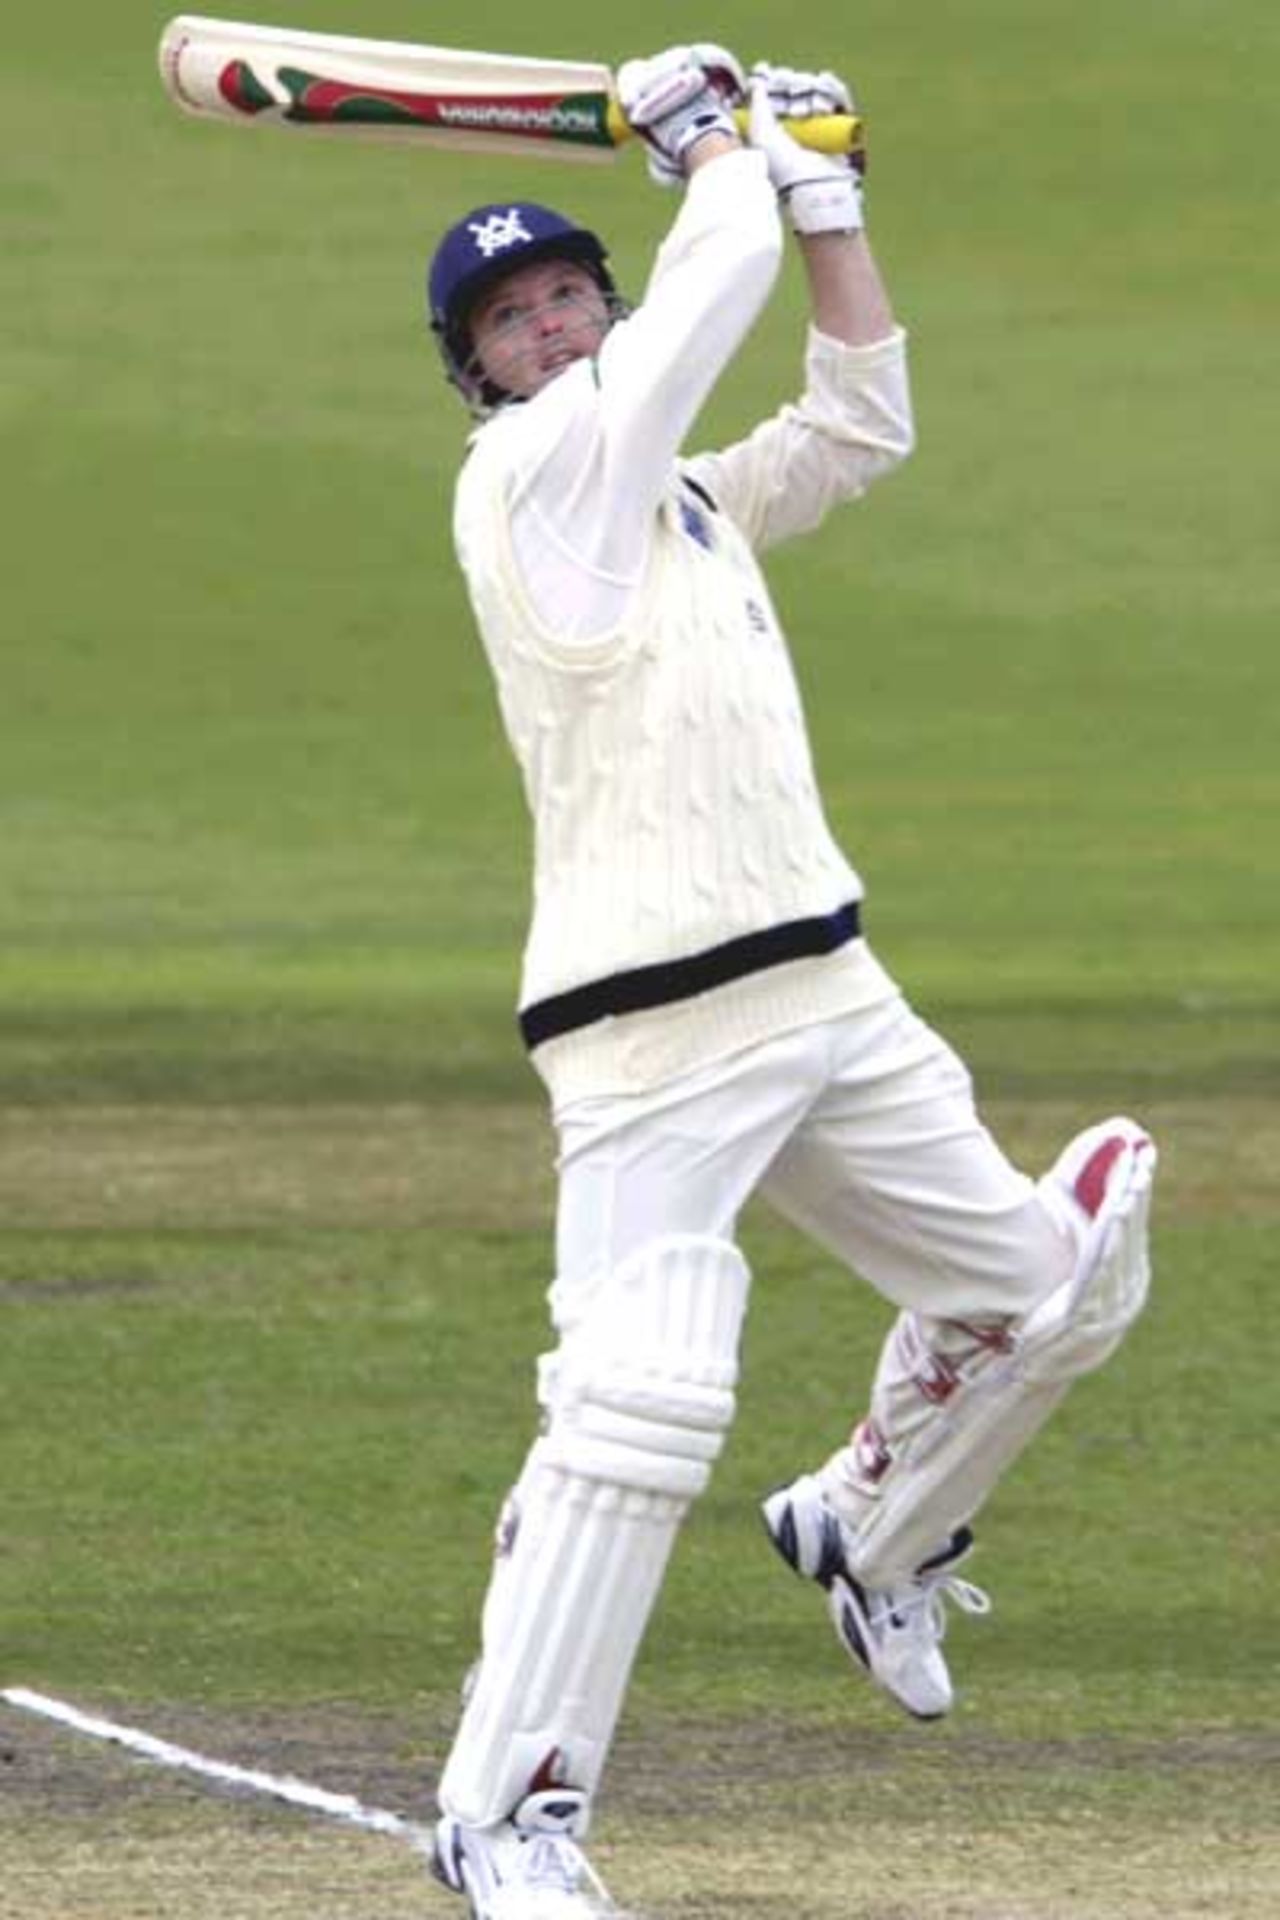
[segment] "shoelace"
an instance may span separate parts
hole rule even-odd
[[[992,1611],[993,1603],[984,1590],[954,1574],[938,1573],[891,1590],[885,1615],[893,1626],[938,1644],[945,1638],[947,1626],[946,1601],[950,1601],[968,1615],[986,1615]]]
[[[555,1834],[533,1833],[523,1840],[515,1860],[515,1870],[520,1884],[531,1890],[549,1890],[575,1893],[584,1880],[592,1891],[603,1903],[602,1912],[612,1914],[615,1910],[605,1887],[584,1852],[568,1837]]]

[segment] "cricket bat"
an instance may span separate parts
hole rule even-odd
[[[553,60],[275,28],[182,14],[168,23],[159,43],[161,83],[173,102],[192,114],[243,125],[253,124],[458,149],[511,152],[577,161],[608,160],[632,134],[615,96],[612,70],[603,63]],[[786,123],[803,145],[833,154],[861,150],[863,125],[856,116],[836,115]]]

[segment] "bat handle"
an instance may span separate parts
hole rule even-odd
[[[804,148],[834,156],[851,155],[863,152],[865,144],[865,127],[862,118],[852,115],[835,114],[798,120],[784,120],[782,124],[787,133]],[[617,100],[610,98],[607,112],[607,126],[610,137],[616,146],[634,137],[634,130],[627,121]],[[736,109],[735,116],[744,138],[747,127],[747,110]]]
[[[799,120],[784,119],[781,123],[785,131],[803,148],[837,157],[862,153],[865,148],[865,125],[860,116],[845,114],[832,114]],[[736,115],[744,135],[746,130],[746,110],[739,110]]]

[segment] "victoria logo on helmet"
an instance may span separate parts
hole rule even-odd
[[[482,223],[468,223],[468,231],[473,235],[477,250],[487,259],[502,250],[519,243],[532,241],[534,237],[522,222],[520,208],[514,205],[504,214],[494,212]]]

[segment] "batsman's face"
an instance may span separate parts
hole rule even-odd
[[[484,295],[470,315],[469,326],[476,357],[485,376],[519,399],[531,398],[569,365],[597,353],[610,325],[610,314],[602,291],[588,270],[576,262],[547,260],[517,268]]]

